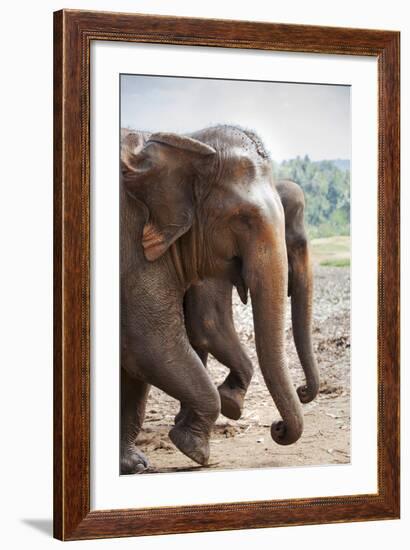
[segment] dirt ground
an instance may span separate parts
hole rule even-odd
[[[350,462],[350,269],[315,265],[314,321],[313,338],[315,351],[321,374],[321,386],[319,395],[311,404],[303,405],[305,422],[304,434],[296,444],[282,447],[274,443],[270,436],[270,425],[279,415],[265,385],[257,361],[254,338],[251,305],[244,306],[234,291],[234,312],[236,328],[246,349],[254,364],[255,372],[246,397],[243,415],[238,421],[229,420],[221,415],[217,421],[211,440],[211,454],[210,463],[206,469],[243,469],[267,467],[329,464]],[[167,435],[180,406],[177,402],[156,388],[152,388],[147,407],[147,413],[143,428],[137,440],[137,446],[149,457],[150,467],[146,473],[185,471],[202,469],[174,447]],[[304,379],[293,341],[289,305],[288,310],[287,347],[290,369],[295,385],[302,383]],[[221,383],[229,371],[210,356],[208,363],[210,375],[217,385]]]

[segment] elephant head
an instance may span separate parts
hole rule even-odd
[[[127,193],[143,205],[145,214],[140,244],[147,262],[166,261],[178,274],[186,289],[196,278],[215,277],[229,279],[246,294],[248,288],[251,296],[257,353],[264,379],[282,418],[272,424],[271,435],[276,442],[284,445],[293,443],[299,439],[303,430],[303,420],[300,403],[289,374],[285,349],[285,311],[287,291],[288,264],[285,240],[285,224],[283,207],[273,182],[270,160],[259,138],[251,132],[228,126],[216,126],[185,136],[169,133],[155,133],[148,136],[130,133],[123,136],[121,160],[122,182]]]

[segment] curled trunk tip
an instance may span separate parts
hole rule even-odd
[[[303,416],[295,417],[295,421],[291,427],[285,421],[281,420],[273,422],[271,426],[271,436],[274,441],[278,444],[283,445],[289,445],[295,443],[301,436],[303,432]]]

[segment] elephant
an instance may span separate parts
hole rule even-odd
[[[121,474],[134,473],[146,468],[146,459],[134,444],[143,421],[149,386],[154,385],[180,402],[184,412],[169,432],[170,439],[181,452],[199,464],[207,465],[210,453],[209,441],[213,425],[221,410],[220,395],[189,340],[184,316],[184,296],[189,288],[205,278],[227,281],[241,292],[248,288],[251,298],[258,360],[266,384],[281,417],[271,424],[271,435],[276,444],[287,445],[297,442],[303,431],[303,415],[298,396],[290,377],[285,350],[285,315],[288,279],[288,260],[285,239],[285,221],[284,210],[273,180],[271,161],[260,138],[252,131],[233,126],[218,125],[185,135],[162,132],[146,135],[126,130],[121,133],[120,186],[121,358]]]
[[[209,353],[230,369],[230,374],[218,388],[221,399],[221,411],[226,417],[237,420],[241,416],[244,398],[253,374],[253,366],[241,344],[235,329],[232,314],[232,285],[230,281],[217,279],[206,279],[190,287],[186,293],[184,306],[186,327],[191,344],[205,365]],[[291,298],[293,336],[300,361],[306,377],[306,384],[301,386],[297,390],[301,403],[308,403],[316,397],[319,389],[319,372],[313,349],[311,337],[313,278],[308,241],[304,224],[304,211],[305,203],[302,189],[292,180],[281,179],[275,182],[275,186],[283,205],[285,216],[285,234],[288,259],[288,294]],[[243,304],[247,302],[247,288],[236,285]],[[182,417],[180,412],[177,419]]]

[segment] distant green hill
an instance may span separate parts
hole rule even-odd
[[[306,156],[284,161],[279,164],[273,162],[274,173],[277,178],[288,178],[298,183],[302,188],[305,194],[306,205],[305,216],[309,234],[311,238],[326,237],[337,235],[350,235],[350,161],[342,159],[317,161],[312,161]]]
[[[330,161],[338,168],[343,171],[350,171],[350,160],[346,159],[334,159]]]

